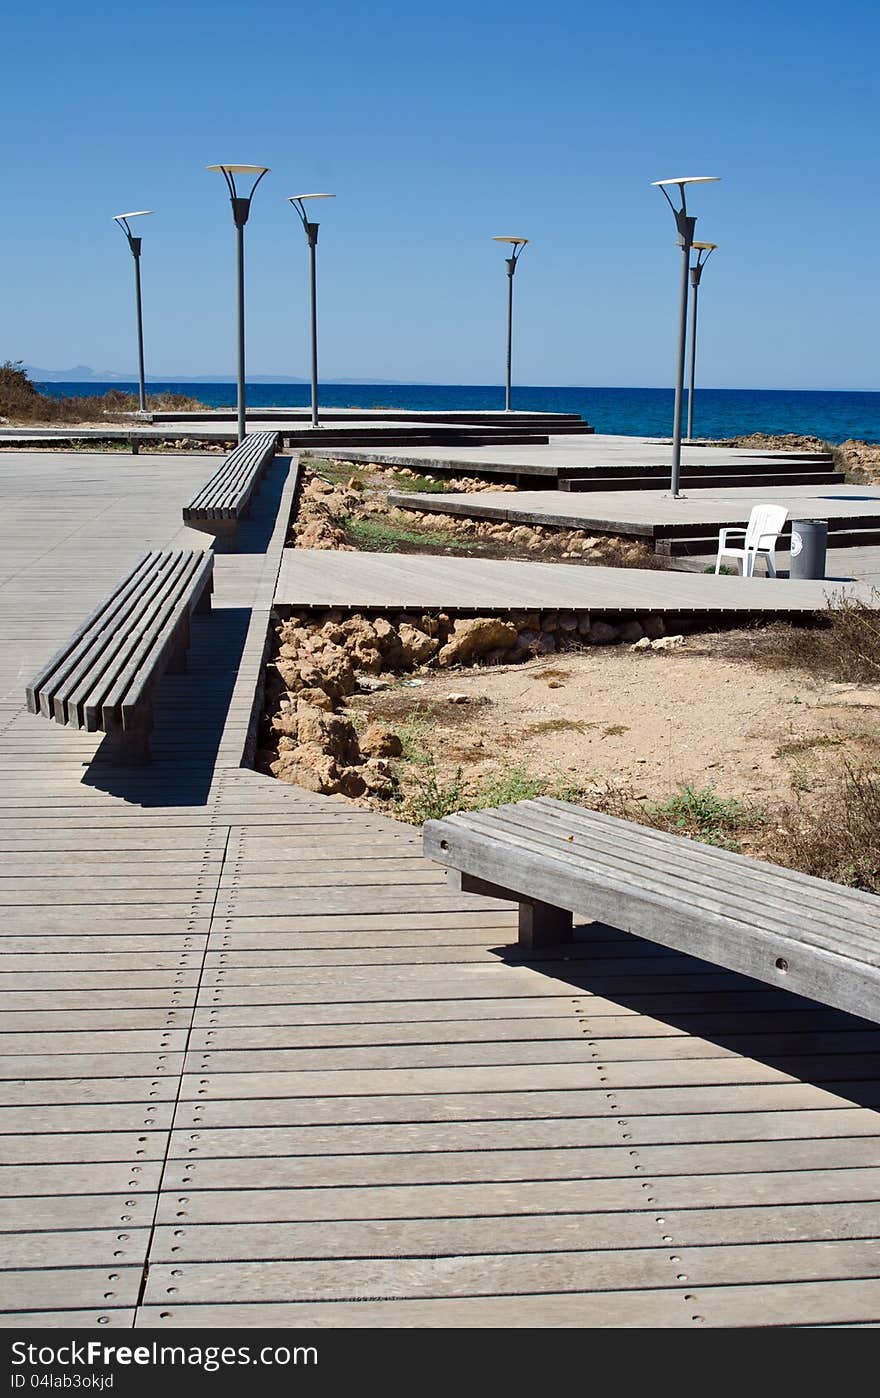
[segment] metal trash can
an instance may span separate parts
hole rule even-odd
[[[792,520],[790,578],[795,579],[825,579],[828,526],[827,520]]]

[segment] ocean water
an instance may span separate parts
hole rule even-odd
[[[707,389],[695,391],[694,435],[717,438],[756,432],[806,434],[835,443],[851,438],[880,443],[880,392]],[[673,396],[672,389],[608,387],[513,387],[513,409],[579,413],[601,433],[668,437],[672,432]],[[390,384],[322,384],[320,398],[325,407],[392,408],[422,411],[503,409],[503,391],[499,386]],[[308,384],[248,384],[248,407],[308,405],[310,393]],[[175,392],[190,395],[213,407],[234,405],[235,384],[155,382],[147,385],[148,393]],[[133,383],[40,383],[40,389],[55,396],[100,394],[112,388],[137,389]]]

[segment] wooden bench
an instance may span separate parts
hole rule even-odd
[[[572,912],[875,1021],[880,1020],[880,897],[558,801],[544,798],[475,813],[460,813],[424,825],[424,853],[449,869],[449,883],[461,890],[519,902],[519,944],[529,949],[572,941]]]
[[[111,760],[138,763],[148,761],[152,719],[152,690],[163,672],[179,673],[185,670],[192,612],[210,612],[214,553],[207,551],[149,551],[132,569],[25,688],[28,711],[88,732],[102,731],[108,735]]]
[[[273,460],[278,449],[279,433],[273,431],[249,434],[225,460],[188,505],[183,507],[183,521],[191,527],[211,534],[220,539],[232,540],[240,520],[246,515],[252,497],[258,488],[263,471]]]

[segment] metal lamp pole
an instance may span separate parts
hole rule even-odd
[[[211,171],[219,171],[224,175],[230,195],[233,218],[236,230],[237,292],[237,435],[240,443],[246,435],[245,343],[244,252],[244,228],[249,216],[251,200],[259,182],[268,171],[269,167],[238,164],[218,164],[205,167]],[[248,194],[239,194],[235,181],[235,174],[256,175]]]
[[[501,236],[496,236],[493,240],[513,245],[512,255],[506,259],[506,264],[508,279],[507,334],[506,359],[505,411],[510,411],[511,405],[512,326],[513,314],[513,280],[518,259],[529,240],[524,238]]]
[[[682,253],[682,263],[677,364],[675,391],[674,420],[671,473],[671,493],[674,499],[680,496],[681,444],[682,439],[681,422],[685,364],[690,261],[690,254],[694,239],[696,218],[687,214],[685,187],[689,184],[711,182],[717,182],[720,177],[678,177],[652,183],[660,188],[672,211],[676,221]],[[679,186],[681,207],[676,209],[666,189],[671,185]]]
[[[694,396],[695,380],[696,348],[698,292],[704,265],[718,245],[711,243],[693,242],[692,247],[697,253],[696,262],[690,267],[691,305],[690,338],[690,362],[687,419],[687,440],[691,441],[693,437]]]
[[[140,260],[142,238],[132,233],[128,220],[136,217],[147,216],[154,211],[143,210],[129,212],[114,216],[114,220],[122,230],[128,242],[134,261],[139,375],[139,412],[146,413],[144,356]]]
[[[316,268],[316,254],[319,226],[318,222],[310,222],[303,201],[310,199],[321,199],[337,197],[333,194],[325,193],[309,193],[289,197],[289,201],[298,214],[304,229],[309,247],[310,269],[310,309],[311,385],[311,427],[319,427],[318,386],[317,329]]]

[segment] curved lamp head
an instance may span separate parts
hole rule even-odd
[[[526,238],[503,235],[504,236],[494,236],[492,240],[512,245],[512,252],[510,257],[506,259],[508,273],[511,277],[515,270],[517,259],[521,254],[525,246],[530,240]]]
[[[139,251],[141,239],[133,234],[128,221],[133,218],[151,215],[155,211],[147,210],[131,211],[113,216],[113,221],[117,223],[126,237],[133,252]]]
[[[652,182],[652,187],[658,187],[668,202],[677,221],[687,216],[686,199],[686,189],[687,185],[715,182],[719,182],[720,177],[712,176],[687,176],[685,177],[676,177]],[[677,209],[670,196],[668,190],[670,186],[678,187],[680,194],[681,206]]]
[[[317,241],[318,229],[318,224],[309,220],[304,201],[311,200],[335,198],[336,194],[320,192],[318,193],[305,193],[287,197],[288,201],[293,207],[299,216],[310,245],[314,245]]]
[[[661,187],[671,185],[677,185],[681,186],[694,183],[719,182],[721,177],[709,176],[702,176],[698,177],[691,176],[687,177],[675,177],[652,182],[652,187]]]
[[[240,228],[246,223],[249,213],[251,200],[258,184],[270,168],[256,165],[223,163],[206,166],[206,170],[222,173],[229,189],[235,224]],[[246,195],[240,193],[236,183],[235,175],[255,176]]]
[[[703,268],[711,255],[718,245],[710,242],[693,242],[691,246],[696,251],[697,255],[695,262],[691,265],[691,277],[692,285],[698,286]]]

